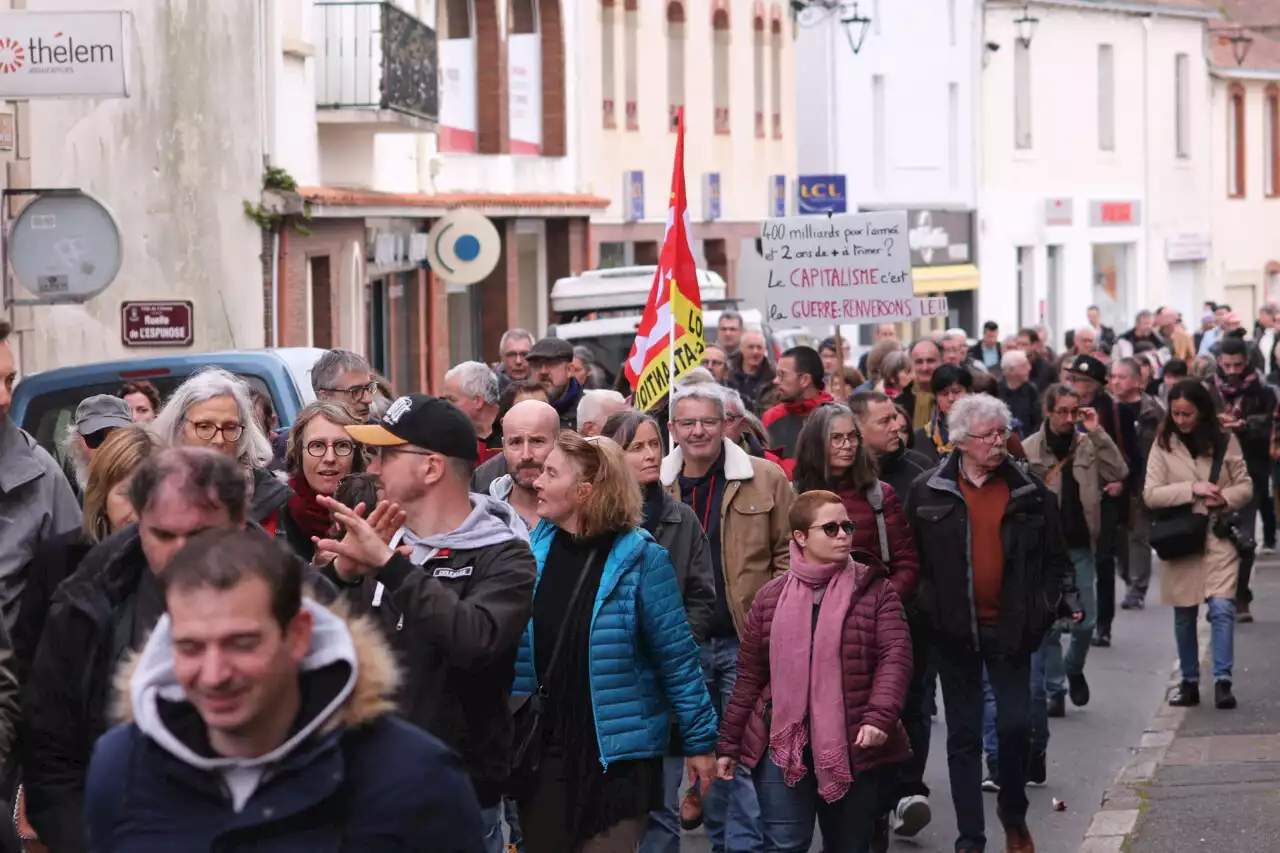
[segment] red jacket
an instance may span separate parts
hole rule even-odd
[[[906,733],[899,719],[908,690],[913,668],[911,637],[902,604],[880,565],[857,563],[857,588],[844,626],[841,650],[845,709],[851,761],[855,772],[903,761],[911,755]],[[768,733],[765,717],[772,714],[770,685],[769,638],[777,604],[786,575],[770,580],[756,595],[741,640],[736,685],[721,722],[717,754],[738,759],[743,765],[753,769],[768,751]],[[890,735],[881,747],[865,749],[853,746],[860,728],[866,722]]]
[[[887,566],[888,579],[904,605],[912,601],[917,581],[919,559],[914,537],[907,523],[901,500],[891,486],[881,481],[885,527],[889,541],[890,560]],[[836,490],[850,518],[856,525],[852,545],[853,550],[865,552],[879,562],[882,553],[878,527],[873,509],[865,494],[849,489]],[[857,556],[860,562],[867,557]]]

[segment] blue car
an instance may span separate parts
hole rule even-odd
[[[282,429],[291,425],[300,409],[314,398],[310,377],[311,368],[325,350],[314,348],[281,348],[271,350],[159,355],[155,357],[96,363],[41,372],[23,378],[15,388],[11,410],[11,418],[57,459],[56,445],[82,399],[97,394],[115,394],[124,382],[143,380],[153,383],[164,399],[192,373],[206,366],[218,366],[240,376],[272,399]]]

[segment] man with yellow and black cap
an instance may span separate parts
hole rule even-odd
[[[342,540],[320,540],[317,548],[338,554],[332,573],[358,612],[371,613],[391,640],[406,674],[398,705],[403,716],[457,750],[465,762],[486,818],[486,850],[501,850],[500,802],[510,773],[513,727],[508,705],[519,639],[530,617],[537,566],[528,544],[528,527],[510,505],[485,495],[469,493],[469,480],[478,454],[475,428],[464,412],[441,398],[413,393],[395,400],[379,423],[345,427],[352,438],[377,451],[369,469],[380,476],[387,498],[367,520],[334,501],[323,501],[347,531]]]

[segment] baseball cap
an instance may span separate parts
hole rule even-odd
[[[478,441],[474,426],[466,414],[445,399],[423,394],[411,394],[397,398],[377,423],[345,427],[348,434],[355,440],[370,446],[385,447],[409,445],[451,457],[473,462],[478,461]]]
[[[113,395],[103,394],[85,398],[78,406],[75,412],[73,423],[78,433],[83,436],[105,429],[127,427],[133,424],[132,410],[127,402]]]
[[[1071,373],[1076,373],[1100,383],[1105,384],[1107,380],[1107,369],[1102,361],[1089,355],[1077,355],[1069,364],[1068,369]]]
[[[552,337],[546,337],[536,342],[531,349],[527,357],[527,361],[571,361],[574,356],[574,346],[566,340]]]

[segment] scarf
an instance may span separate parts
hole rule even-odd
[[[1258,378],[1256,371],[1252,371],[1237,381],[1226,380],[1220,373],[1213,376],[1215,386],[1223,401],[1226,411],[1238,418],[1243,417],[1243,405],[1245,393],[1252,393],[1253,386],[1257,384]]]
[[[312,489],[304,476],[296,474],[290,476],[288,484],[293,493],[288,502],[288,510],[291,518],[306,537],[309,543],[311,536],[324,537],[328,535],[331,524],[329,512],[318,504],[316,492]]]
[[[768,410],[763,417],[762,421],[766,427],[788,415],[795,415],[806,419],[810,413],[822,404],[835,401],[831,394],[824,390],[812,398],[780,403]]]
[[[926,425],[932,416],[934,404],[934,396],[931,391],[921,390],[914,390],[914,410],[911,414],[912,418],[912,429],[917,429]]]
[[[575,414],[580,398],[582,389],[576,378],[570,376],[569,381],[560,397],[550,403],[561,417]]]
[[[929,423],[924,427],[925,433],[933,442],[940,457],[953,452],[953,445],[949,438],[949,434],[946,424],[942,419],[940,413],[936,412]]]
[[[655,482],[642,486],[643,508],[643,518],[641,527],[653,535],[661,519],[665,503],[664,499],[665,493],[660,481]]]
[[[790,545],[791,569],[785,575],[772,622],[769,649],[773,712],[769,742],[772,761],[783,770],[786,785],[794,787],[806,772],[803,759],[805,746],[810,744],[819,793],[825,802],[835,802],[845,795],[853,781],[841,664],[841,641],[845,619],[852,603],[857,584],[853,559],[841,563],[819,564],[806,562],[798,545],[793,540]],[[814,627],[813,606],[820,600],[818,616]],[[807,660],[808,666],[796,665]]]
[[[1071,451],[1075,438],[1074,430],[1061,435],[1050,428],[1047,420],[1043,428],[1046,438],[1046,445],[1054,455],[1056,459],[1060,461],[1066,458]]]

